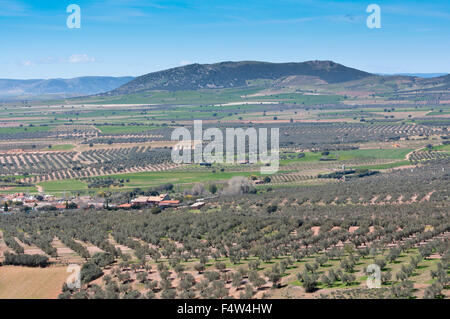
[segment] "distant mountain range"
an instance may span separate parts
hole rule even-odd
[[[26,80],[0,79],[0,98],[7,99],[33,99],[40,98],[44,99],[55,98],[64,98],[89,95],[110,91],[134,79],[133,77],[117,77],[95,76],[89,76],[87,77],[80,77],[69,79],[42,79]]]
[[[108,95],[118,95],[135,93],[152,90],[167,90],[171,91],[182,90],[196,90],[200,89],[244,87],[252,84],[252,81],[264,79],[267,80],[277,80],[282,78],[299,76],[303,77],[299,80],[324,83],[337,83],[361,79],[372,76],[372,74],[335,63],[331,61],[312,61],[297,63],[274,63],[251,61],[243,61],[241,62],[224,62],[213,64],[194,64],[151,73],[135,78],[135,79],[108,93]]]

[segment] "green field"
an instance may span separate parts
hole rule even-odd
[[[215,181],[225,181],[230,179],[235,176],[244,176],[248,177],[256,172],[218,172],[214,173],[211,171],[187,171],[174,171],[152,172],[148,172],[124,174],[112,175],[110,177],[130,180],[130,182],[126,184],[126,187],[141,187],[161,185],[167,183],[177,184],[196,183],[201,183]]]
[[[0,127],[0,134],[8,134],[27,133],[40,132],[44,131],[48,131],[53,128],[49,126],[25,126],[21,127]]]
[[[0,190],[0,193],[4,194],[23,193],[29,193],[34,194],[32,193],[37,193],[37,188],[33,186],[21,186],[19,187],[14,187],[4,190]]]
[[[365,169],[376,170],[389,169],[404,166],[409,165],[412,163],[411,162],[407,160],[402,160],[404,161],[401,161],[383,164],[370,165],[366,165],[356,166],[353,168],[358,169]]]
[[[357,149],[359,150],[337,151],[330,151],[330,154],[328,156],[324,156],[319,152],[305,152],[305,157],[301,158],[295,158],[283,160],[279,161],[281,165],[287,165],[292,163],[301,162],[310,162],[319,161],[322,157],[331,158],[335,158],[337,155],[337,159],[341,161],[355,159],[392,159],[403,160],[406,156],[413,149]]]
[[[51,145],[53,146],[49,149],[51,150],[56,151],[61,151],[70,150],[76,147],[74,146],[76,145],[68,144],[59,144],[55,145]]]
[[[132,125],[125,125],[121,126],[115,125],[95,125],[96,128],[100,129],[102,133],[107,134],[112,134],[133,133],[138,133],[147,131],[159,128],[155,126],[138,125],[140,126]]]
[[[83,182],[78,180],[72,179],[68,179],[66,180],[54,181],[50,181],[38,183],[38,185],[43,187],[44,191],[47,193],[61,193],[66,191],[69,192],[74,191],[85,190],[87,189],[87,185]]]
[[[366,158],[385,159],[404,159],[408,153],[412,151],[412,149],[357,149],[359,150],[341,151],[331,152],[339,156],[339,160],[346,160],[355,158],[368,159]]]
[[[435,146],[434,145],[433,150],[440,151],[449,152],[450,150],[450,144],[446,144],[448,145],[441,145]]]
[[[429,116],[438,115],[450,114],[450,111],[432,111],[434,112],[430,112],[425,115]]]
[[[280,160],[280,164],[283,165],[287,165],[292,163],[303,162],[311,162],[318,161],[322,156],[320,152],[305,152],[305,156],[301,158],[295,158],[283,160]]]

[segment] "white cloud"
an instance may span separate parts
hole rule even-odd
[[[94,57],[90,57],[86,54],[74,54],[72,55],[71,55],[67,61],[67,62],[72,63],[91,63],[96,62],[96,59]]]
[[[19,62],[19,64],[25,67],[30,67],[38,65],[46,64],[65,63],[75,64],[82,63],[92,63],[97,62],[97,58],[91,57],[86,54],[74,54],[67,58],[65,58],[51,57],[51,56],[43,58],[31,59],[24,60]]]
[[[180,67],[181,66],[183,66],[187,65],[192,64],[192,62],[188,60],[183,60],[179,62]]]
[[[33,61],[29,60],[24,60],[26,61],[22,61],[19,63],[23,66],[28,67],[34,66],[36,64]]]
[[[58,62],[57,59],[58,58],[52,57],[49,56],[49,57],[42,58],[37,61],[38,64],[50,64]]]

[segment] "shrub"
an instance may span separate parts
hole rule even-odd
[[[269,213],[273,213],[277,211],[278,209],[277,205],[269,205],[267,208],[267,212]]]
[[[158,207],[156,206],[152,208],[151,211],[152,214],[157,214],[161,213],[161,209]]]
[[[101,269],[98,265],[91,261],[85,263],[82,267],[80,275],[81,275],[81,281],[84,283],[88,283],[102,276],[103,275],[103,271]]]
[[[114,256],[108,253],[102,253],[98,252],[93,255],[91,261],[100,267],[104,267],[114,263]]]
[[[19,255],[13,254],[6,252],[5,255],[5,259],[4,264],[7,265],[27,266],[30,267],[46,267],[48,264],[48,257],[46,256],[35,254],[36,255],[31,255],[23,254]]]

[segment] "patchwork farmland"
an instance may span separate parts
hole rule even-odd
[[[250,82],[248,87],[219,88],[169,91],[163,90],[94,96],[67,100],[18,104],[4,103],[0,113],[0,298],[126,299],[149,298],[179,299],[226,298],[264,299],[277,298],[422,298],[445,299],[449,298],[449,173],[450,167],[448,93],[439,79],[431,83],[405,79],[409,86],[395,78],[375,78],[310,86],[311,78],[288,78]],[[193,120],[202,119],[203,129],[216,128],[224,135],[227,129],[279,129],[279,170],[271,175],[261,174],[264,163],[245,160],[232,163],[173,163],[171,155],[178,142],[170,138],[174,129],[183,127],[193,136]],[[81,268],[81,287],[73,288],[65,284],[66,266],[77,263]],[[380,288],[372,290],[368,284],[373,266],[379,270]],[[405,92],[396,92],[392,87],[403,88]]]

